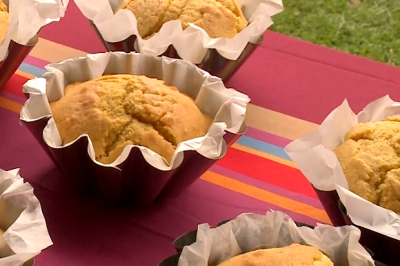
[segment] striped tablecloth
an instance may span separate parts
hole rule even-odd
[[[19,111],[25,99],[21,91],[22,84],[28,79],[43,74],[45,64],[104,50],[89,24],[71,3],[65,19],[44,29],[38,44],[7,85],[0,93],[0,169],[21,168],[21,175],[34,186],[36,193],[42,204],[54,245],[37,257],[37,265],[155,265],[163,258],[173,254],[171,241],[185,231],[195,228],[198,223],[207,222],[214,225],[221,220],[234,217],[243,212],[265,213],[269,209],[280,210],[288,214],[296,220],[310,224],[330,222],[311,186],[285,153],[283,147],[292,140],[314,129],[332,109],[348,98],[355,111],[359,111],[366,103],[388,93],[393,98],[400,97],[400,74],[399,69],[310,44],[271,32],[267,32],[264,43],[227,85],[247,94],[252,98],[247,117],[248,131],[229,150],[227,155],[178,198],[169,199],[147,210],[134,210],[101,204],[90,198],[84,200],[77,198],[66,188],[64,179],[27,130],[18,123]]]

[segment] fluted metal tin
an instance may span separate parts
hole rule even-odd
[[[220,77],[224,82],[228,81],[251,55],[262,42],[263,40],[263,35],[254,43],[248,43],[243,51],[237,60],[231,60],[227,59],[218,53],[218,51],[214,49],[209,49],[202,63],[197,64],[198,67],[210,73],[211,75]],[[137,37],[133,35],[123,41],[113,43],[105,41],[100,33],[92,21],[89,22],[92,26],[107,50],[114,52],[119,51],[130,52],[134,51],[139,53],[140,50],[137,44]],[[179,55],[175,48],[171,44],[164,53],[159,56],[163,56],[180,59]]]
[[[337,190],[329,191],[325,191],[319,190],[313,186],[314,190],[316,193],[327,214],[331,221],[332,225],[336,226],[340,226],[349,225],[349,224],[344,218],[341,211],[339,210],[337,202],[339,201],[339,197],[337,192],[335,191]]]
[[[179,258],[181,254],[179,253],[177,254],[176,254],[165,259],[157,265],[160,266],[177,266],[179,262]]]
[[[5,58],[0,64],[0,90],[5,86],[12,76],[18,69],[21,64],[25,59],[37,43],[39,39],[38,35],[35,35],[29,42],[27,45],[22,45],[15,42],[11,40],[8,48],[8,52]]]
[[[399,260],[397,252],[400,252],[400,241],[390,237],[378,233],[357,225],[353,223],[348,215],[345,207],[339,199],[338,203],[338,207],[341,211],[344,218],[348,224],[355,226],[360,229],[361,233],[360,243],[365,246],[369,248],[374,253],[374,257],[378,260],[383,262],[389,266],[395,266],[399,265]]]
[[[160,198],[169,197],[174,197],[179,195],[184,189],[192,184],[211,167],[216,163],[216,161],[202,156],[199,158],[197,151],[187,151],[185,154],[185,159],[187,162],[186,166],[182,165],[177,169],[177,174],[173,177],[168,182],[160,195]],[[235,134],[228,132],[224,135],[225,145],[224,149],[225,151],[239,138],[246,133],[247,127],[245,123],[243,123],[242,126],[237,134]],[[201,167],[193,167],[193,165],[197,165],[201,165]],[[221,158],[226,154],[221,154]],[[185,178],[181,178],[181,176],[185,176]],[[190,161],[193,163],[188,162]]]
[[[184,151],[179,163],[167,170],[153,166],[147,161],[138,147],[132,148],[126,159],[116,166],[100,164],[91,158],[88,152],[89,140],[88,135],[82,135],[70,145],[60,146],[48,145],[44,139],[43,133],[51,117],[51,113],[37,113],[26,119],[26,108],[34,110],[32,114],[44,106],[35,99],[48,100],[47,96],[42,97],[36,93],[31,93],[21,112],[22,116],[21,121],[28,129],[63,173],[64,178],[68,179],[67,183],[86,196],[90,192],[103,196],[106,200],[121,202],[145,206],[161,198],[177,196],[185,189],[203,175],[209,168],[226,154],[228,146],[232,144],[238,137],[246,132],[247,127],[244,121],[245,107],[240,107],[243,113],[237,116],[235,130],[236,134],[226,132],[219,144],[220,149],[217,156],[205,153],[201,154],[194,150],[188,150]],[[197,77],[205,75],[211,79],[214,79],[207,74],[188,62],[180,60],[173,60],[134,53],[127,54],[121,52],[117,53],[97,54],[96,60],[100,60],[99,65],[107,63],[111,73],[125,73],[125,71],[117,68],[121,66],[129,66],[128,62],[138,64],[143,68],[143,62],[147,62],[148,67],[138,72],[150,75],[160,72],[154,65],[156,62],[161,70],[163,62],[174,62],[172,66],[180,66]],[[59,64],[67,64],[71,69],[63,73],[67,76],[76,77],[74,73],[88,64],[82,63],[90,57],[70,59]],[[32,86],[39,86],[35,91],[41,86],[55,86],[55,84],[34,82]],[[243,104],[247,104],[248,97],[237,92],[238,99],[242,97]],[[221,111],[218,119],[231,119],[231,115],[224,117]],[[217,108],[229,108],[224,105],[219,106],[219,102]],[[50,69],[47,78],[51,80]],[[81,79],[89,79],[85,74]],[[185,75],[181,78],[191,78]],[[223,83],[218,79],[218,85]],[[23,92],[30,93],[29,89]],[[78,65],[72,65],[73,61]],[[198,82],[204,82],[200,78]],[[223,102],[227,103],[225,97]]]
[[[130,153],[127,160],[118,166],[121,170],[111,167],[101,166],[93,162],[86,150],[89,143],[87,137],[82,137],[72,145],[64,148],[52,148],[45,144],[43,140],[43,131],[47,124],[49,117],[33,122],[29,122],[21,121],[39,142],[46,152],[78,192],[83,193],[91,192],[103,196],[108,200],[122,202],[131,203],[143,206],[150,204],[156,200],[161,198],[177,196],[186,188],[194,182],[214,164],[219,160],[208,159],[195,151],[185,151],[184,156],[185,159],[179,167],[173,170],[167,171],[158,170],[147,163],[138,148],[133,148]],[[231,142],[237,138],[230,133],[224,136],[226,140],[223,144],[223,151],[220,157],[221,158],[226,154],[226,141]],[[243,131],[237,134],[244,134],[247,126],[243,124]],[[153,178],[144,178],[149,176]],[[81,169],[85,169],[84,173]]]

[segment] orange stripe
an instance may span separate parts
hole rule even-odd
[[[316,208],[306,204],[278,195],[250,185],[244,183],[230,178],[208,171],[200,178],[209,182],[242,194],[286,209],[312,218],[325,223],[331,224],[331,222],[327,215],[325,211]]]
[[[16,102],[12,101],[0,96],[0,107],[2,107],[6,109],[10,110],[14,112],[19,113],[22,107],[22,105]]]
[[[36,77],[36,76],[19,70],[18,69],[15,73],[20,76],[24,77],[28,79],[32,79]]]
[[[276,156],[251,148],[237,143],[235,143],[230,147],[243,151],[247,153],[253,154],[260,157],[268,159],[293,168],[298,169],[297,165],[291,161],[286,160]]]

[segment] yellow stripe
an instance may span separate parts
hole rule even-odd
[[[263,152],[237,143],[235,143],[230,147],[255,155],[269,160],[274,161],[287,166],[298,169],[297,165],[291,161],[275,156],[274,155]]]
[[[16,102],[12,101],[0,96],[0,107],[4,108],[17,113],[19,112],[22,106],[22,105]]]
[[[40,38],[37,44],[31,51],[30,55],[41,59],[45,61],[52,62],[57,62],[65,60],[71,58],[86,56],[87,53],[82,51],[71,48],[45,39]]]
[[[246,115],[246,122],[248,126],[285,138],[292,140],[296,139],[316,129],[318,125],[310,122],[286,115],[281,113],[266,109],[262,107],[249,104]]]
[[[208,171],[200,178],[206,181],[225,188],[245,195],[274,205],[291,211],[297,213],[307,216],[319,221],[329,224],[331,224],[331,222],[325,211],[303,203],[290,199],[274,193],[270,192],[264,190],[247,184],[212,172]]]

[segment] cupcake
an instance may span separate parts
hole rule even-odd
[[[67,145],[83,134],[88,134],[94,149],[96,161],[105,164],[111,164],[119,157],[126,146],[131,145],[143,146],[155,152],[162,157],[168,166],[179,143],[192,139],[205,136],[212,122],[211,118],[200,111],[193,99],[182,93],[175,87],[166,85],[164,81],[144,76],[120,74],[118,75],[106,75],[84,82],[79,82],[71,84],[66,87],[64,96],[57,101],[50,103],[51,112],[62,141],[62,145]]]
[[[54,21],[58,21],[64,15],[67,5],[60,1],[49,1],[45,0],[31,1],[16,0],[4,2],[0,0],[0,86],[0,90],[6,84],[38,41],[38,34],[42,27]]]
[[[228,80],[263,40],[263,34],[272,23],[271,17],[284,9],[281,1],[271,1],[265,0],[253,2],[249,1],[242,3],[236,0],[193,0],[163,1],[130,0],[118,1],[102,0],[95,6],[88,1],[76,0],[76,4],[82,12],[93,24],[97,32],[109,51],[123,51],[127,52],[134,51],[157,56],[162,55],[174,58],[180,58],[191,62],[212,74],[221,77],[224,81]]]
[[[23,264],[24,266],[33,265],[34,258],[44,249],[52,245],[52,242],[48,233],[46,223],[38,200],[33,193],[33,188],[27,183],[25,183],[19,174],[17,169],[6,171],[0,169],[0,184],[1,190],[0,198],[3,203],[0,208],[2,214],[0,218],[0,265],[20,266]]]
[[[317,265],[324,266],[371,266],[375,265],[371,256],[358,241],[360,236],[360,231],[352,226],[336,227],[320,224],[313,228],[306,226],[298,226],[286,215],[277,211],[269,211],[266,215],[250,214],[242,214],[233,220],[216,228],[210,228],[208,224],[199,225],[196,242],[184,248],[178,260],[178,266],[188,266],[213,265],[220,266],[243,265],[277,265],[286,266],[296,265],[313,266]]]
[[[400,113],[399,104],[386,96],[368,104],[358,115],[354,114],[346,101],[332,112],[316,131],[288,145],[285,149],[288,154],[312,184],[316,188],[337,194],[336,205],[325,209],[332,216],[340,216],[348,223],[352,223],[359,227],[362,231],[361,243],[368,247],[378,256],[381,261],[390,265],[397,259],[394,254],[400,247],[400,232],[397,227],[400,222],[400,211],[398,203],[400,199],[398,191],[400,179],[398,172],[400,164],[400,158],[397,152],[400,128],[400,119],[396,116]],[[383,242],[389,248],[381,249]],[[344,211],[338,207],[343,204]],[[320,198],[323,205],[325,199]]]
[[[225,132],[227,136],[244,133],[245,127],[244,120],[249,97],[232,89],[226,89],[220,79],[209,75],[189,62],[134,53],[117,52],[92,55],[49,65],[43,77],[28,81],[24,86],[24,93],[31,94],[21,111],[21,119],[43,146],[71,183],[78,188],[94,190],[112,200],[128,200],[140,204],[148,204],[162,196],[175,196],[203,174],[208,168],[226,153]]]
[[[350,191],[372,203],[394,212],[400,215],[400,121],[400,117],[390,116],[376,122],[360,123],[354,126],[347,132],[343,143],[336,148],[334,150],[347,181]]]

